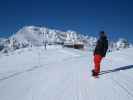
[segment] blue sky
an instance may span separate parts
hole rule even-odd
[[[98,32],[101,30],[105,30],[108,34],[110,39],[115,39],[121,37],[127,38],[128,40],[133,42],[133,28],[132,30],[133,22],[133,1],[131,0],[1,0],[0,3],[0,36],[5,37],[7,37],[14,33],[24,26],[29,25],[34,25],[45,26],[51,28],[59,29],[65,31],[69,29],[77,31],[85,34],[89,34],[93,36],[97,36]]]

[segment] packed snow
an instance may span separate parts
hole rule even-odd
[[[133,48],[112,52],[108,53],[106,58],[103,59],[101,66],[101,70],[105,72],[97,78],[91,77],[91,71],[94,65],[93,62],[93,54],[92,52],[76,50],[73,49],[63,48],[59,46],[48,46],[47,50],[44,49],[44,47],[30,47],[17,50],[13,52],[9,52],[8,54],[1,54],[0,57],[0,100],[133,100],[133,75],[132,77],[133,71]]]

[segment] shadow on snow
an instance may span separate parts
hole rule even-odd
[[[98,74],[101,75],[111,73],[120,71],[125,70],[132,69],[133,67],[133,65],[127,65],[129,66],[125,66],[117,68],[110,70],[102,71]]]

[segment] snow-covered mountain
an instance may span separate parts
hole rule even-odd
[[[58,30],[53,29],[49,29],[45,27],[28,26],[26,26],[24,27],[18,31],[18,32],[7,39],[6,39],[4,43],[2,44],[1,45],[5,47],[5,51],[14,50],[21,48],[23,48],[29,46],[41,46],[45,44],[43,43],[46,43],[50,45],[52,44],[56,44],[71,43],[82,43],[87,44],[88,42],[88,38],[89,40],[88,36],[85,36],[74,31],[69,30],[65,32]]]
[[[123,49],[132,47],[132,44],[128,42],[129,41],[123,38],[119,38],[118,41],[114,42],[110,42],[109,49],[110,51],[114,51]]]
[[[73,42],[78,41],[83,41],[81,40],[85,37],[83,35],[76,33],[78,32],[73,31],[69,31],[65,32],[57,30],[51,29],[49,29],[45,27],[40,27],[30,26],[26,26],[28,27],[24,27],[18,31],[15,35],[14,35],[9,39],[13,39],[19,42],[20,43],[28,43],[34,46],[38,46],[43,45],[43,42],[47,42],[48,44],[52,44],[59,43],[59,44],[64,42],[67,41]]]
[[[45,44],[50,44],[48,45],[55,44],[61,44],[59,45],[66,43],[81,43],[85,45],[85,48],[87,48],[91,50],[93,50],[96,44],[97,38],[90,36],[86,36],[77,32],[73,31],[69,31],[71,30],[64,32],[59,30],[51,29],[44,27],[30,26],[26,26],[24,27],[18,31],[18,32],[7,39],[0,39],[0,51],[2,50],[4,52],[13,51],[17,49],[28,47],[35,46],[41,46]],[[110,46],[110,51],[114,50],[118,50],[120,48],[125,48],[129,47],[129,45],[128,41],[124,39],[121,39],[116,42],[111,42],[109,48]]]

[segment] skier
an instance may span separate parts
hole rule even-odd
[[[106,54],[108,47],[108,42],[106,34],[104,31],[101,31],[99,35],[100,35],[100,36],[97,42],[94,52],[94,69],[92,71],[92,75],[94,76],[98,76],[98,75],[100,71],[100,64],[102,60],[102,58],[106,56]]]

